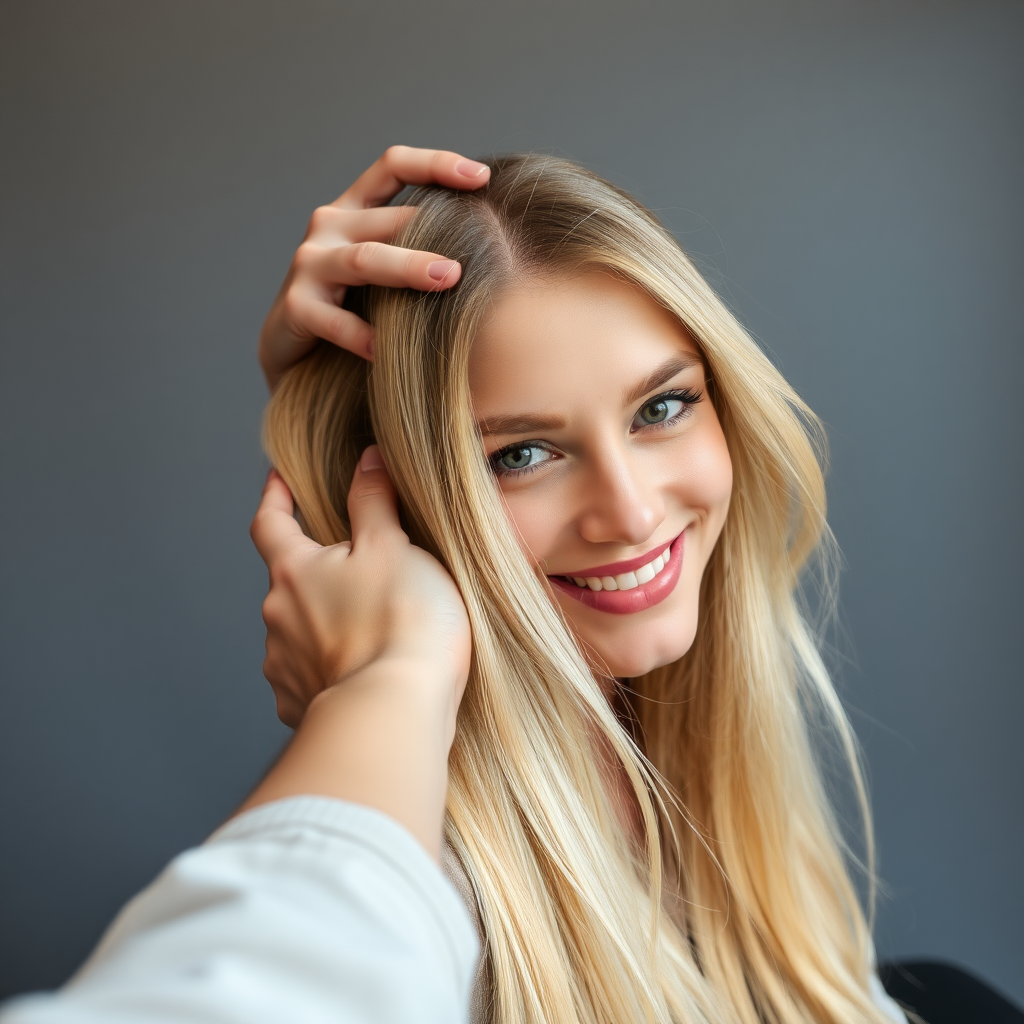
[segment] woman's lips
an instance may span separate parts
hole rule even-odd
[[[645,610],[661,602],[671,594],[680,579],[685,535],[685,531],[669,546],[668,560],[663,569],[650,581],[628,590],[606,590],[596,591],[581,587],[559,576],[548,576],[549,580],[557,589],[591,608],[613,614],[631,614]],[[634,559],[629,561],[600,567],[602,569],[615,568],[620,572],[631,571],[631,563],[636,563],[636,568],[645,563]],[[593,571],[588,571],[587,575],[598,575]],[[640,556],[649,560],[651,556]]]

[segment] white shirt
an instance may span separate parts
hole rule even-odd
[[[381,813],[359,805],[321,797],[298,797],[263,805],[230,821],[201,846],[177,856],[153,884],[125,906],[86,963],[59,993],[21,996],[0,1009],[0,1024],[420,1024],[466,1024],[472,990],[475,1019],[483,1019],[477,908],[467,877],[449,854],[444,866],[460,894],[406,829]],[[872,975],[874,1001],[897,1023],[907,1020]]]

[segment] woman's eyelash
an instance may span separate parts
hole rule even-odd
[[[689,387],[665,392],[658,395],[651,399],[647,404],[650,404],[664,398],[675,398],[689,405],[699,402],[703,396],[703,392],[696,388]]]

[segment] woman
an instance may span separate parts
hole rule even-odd
[[[897,1013],[872,978],[870,932],[847,873],[841,836],[816,764],[809,717],[836,736],[864,806],[854,742],[799,603],[799,579],[814,558],[828,581],[830,558],[818,422],[704,282],[670,236],[630,197],[572,164],[543,157],[512,157],[491,163],[488,184],[472,193],[426,188],[411,197],[417,214],[372,210],[381,234],[403,222],[396,244],[438,281],[461,274],[457,287],[428,294],[378,289],[369,295],[374,367],[332,345],[322,345],[283,378],[268,411],[265,440],[315,542],[334,546],[349,539],[346,487],[364,447],[375,438],[397,489],[411,541],[437,557],[454,579],[472,625],[472,664],[450,756],[445,840],[472,886],[486,944],[485,971],[477,986],[476,1017],[498,1021],[563,1020],[881,1021]],[[298,722],[312,693],[372,655],[339,649],[306,674],[293,663],[313,645],[278,639],[274,587],[268,599],[268,671],[285,721]],[[443,676],[465,677],[461,610],[445,602],[432,625],[432,651],[420,637],[409,660]],[[337,313],[338,294],[322,296],[315,333],[357,350],[371,339],[353,314]],[[311,241],[296,256],[295,275],[340,258]],[[395,258],[396,253],[370,246],[343,259]],[[339,215],[329,209],[315,215],[311,238]],[[436,851],[436,834],[417,821],[412,830]],[[303,304],[292,280],[292,313]]]
[[[485,952],[473,989],[473,1019],[501,1021],[901,1021],[872,974],[870,933],[846,872],[840,836],[813,757],[808,712],[837,734],[861,795],[851,736],[795,597],[800,573],[828,544],[815,421],[653,218],[621,192],[567,162],[520,156],[477,166],[454,155],[394,149],[313,223],[261,337],[261,360],[275,394],[267,415],[266,445],[283,478],[271,473],[252,534],[271,571],[266,672],[296,739],[232,821],[128,907],[79,976],[57,997],[29,999],[8,1010],[4,1024],[105,1020],[454,1019],[468,987],[472,942],[409,834],[446,869],[478,921]],[[377,290],[368,297],[371,326],[340,306],[345,286],[370,282],[435,292]],[[414,196],[419,210],[379,208],[407,181],[473,190],[425,189]],[[309,537],[292,518],[292,489]]]

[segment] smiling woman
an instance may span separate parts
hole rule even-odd
[[[367,308],[376,332],[374,365],[325,344],[285,376],[267,412],[267,451],[292,490],[312,537],[324,545],[348,539],[347,488],[363,447],[376,438],[398,491],[410,538],[440,559],[459,587],[472,626],[473,660],[451,753],[445,839],[471,889],[486,942],[474,1015],[492,1021],[878,1022],[900,1017],[873,982],[870,930],[845,866],[839,829],[815,761],[806,711],[828,724],[863,798],[850,730],[798,604],[798,583],[811,558],[830,559],[818,423],[652,216],[622,192],[571,163],[532,155],[492,161],[490,183],[471,193],[422,188],[409,199],[418,209],[395,240],[406,248],[446,254],[462,266],[457,287],[433,293],[376,289]]]

